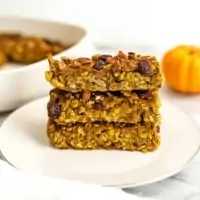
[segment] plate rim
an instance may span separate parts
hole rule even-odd
[[[200,142],[199,140],[199,144],[196,150],[191,156],[191,157],[184,162],[181,166],[175,169],[170,171],[167,173],[156,177],[151,179],[152,180],[142,181],[137,183],[133,183],[113,184],[99,184],[102,186],[108,187],[125,189],[130,188],[134,188],[147,185],[161,181],[171,177],[172,176],[178,173],[187,167],[194,159],[200,151]],[[184,113],[190,120],[199,132],[200,135],[200,126],[191,114],[187,111],[179,106],[175,106],[168,101],[169,100],[160,98],[162,99],[161,102],[163,105],[163,101],[164,102],[178,111]],[[48,99],[48,96],[44,96],[46,97],[43,97],[30,101],[12,112],[10,115],[8,115],[1,125],[0,128],[0,135],[2,131],[2,128],[9,118],[11,117],[17,112],[25,107],[27,107],[33,103],[36,103]],[[20,169],[13,164],[4,154],[2,151],[1,146],[0,148],[0,159],[1,159],[8,163],[10,166],[15,168],[16,169],[21,171],[21,169]],[[79,181],[84,182],[86,181],[83,181],[79,180]]]

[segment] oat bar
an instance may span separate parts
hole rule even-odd
[[[42,38],[28,37],[24,37],[19,40],[13,45],[10,48],[8,54],[8,56],[11,61],[23,63],[32,63],[43,59],[46,58],[47,54],[50,53],[55,54],[65,49],[64,46],[63,46],[56,44],[51,44],[47,41]]]
[[[155,57],[147,56],[143,56],[133,53],[129,53],[126,55],[120,51],[116,56],[104,55],[95,55],[91,58],[77,58],[73,59],[67,58],[61,58],[61,60],[56,60],[51,57],[53,56],[48,57],[49,62],[50,70],[46,72],[46,80],[53,86],[62,90],[73,92],[78,92],[83,90],[94,91],[121,91],[144,90],[152,90],[160,88],[162,83],[162,77],[159,64]]]
[[[23,37],[19,34],[9,33],[1,33],[0,36],[0,50],[6,54],[6,55],[10,52],[10,48],[15,45],[16,45],[17,42],[21,40],[20,39]]]
[[[54,147],[60,149],[78,149],[82,150],[93,149],[99,149],[120,150],[139,151],[146,152],[156,150],[160,144],[159,125],[147,124],[142,125],[138,124],[136,125],[120,123],[89,123],[83,124],[81,123],[64,125],[58,125],[52,120],[48,120],[47,133],[50,144]]]
[[[159,122],[160,118],[159,110],[160,104],[158,93],[157,91],[144,91],[122,92],[92,92],[86,91],[77,93],[73,93],[62,91],[58,89],[53,89],[50,93],[50,100],[47,107],[48,111],[49,118],[53,119],[56,123],[61,124],[73,123],[80,122],[93,122],[97,121],[116,122],[136,123],[141,122],[147,123],[148,122],[154,123]]]
[[[30,36],[20,35],[22,34],[8,33],[1,33],[0,36],[0,50],[4,52],[6,55],[9,61],[14,62],[29,64],[43,59],[46,58],[47,54],[52,53],[53,55],[60,52],[68,47],[60,43],[48,40],[44,38]]]

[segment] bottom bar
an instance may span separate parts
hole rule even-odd
[[[133,151],[139,151],[146,152],[156,150],[160,145],[160,141],[159,126],[154,125],[141,125],[123,124],[121,123],[117,124],[95,123],[91,124],[87,123],[88,124],[83,124],[79,123],[74,125],[58,125],[53,121],[49,119],[47,129],[47,133],[49,140],[50,144],[54,147],[60,149],[77,149],[81,150],[94,149],[126,150]]]

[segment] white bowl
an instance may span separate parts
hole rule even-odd
[[[51,87],[45,80],[44,76],[45,72],[48,68],[48,64],[47,59],[43,60],[27,66],[23,66],[8,64],[0,70],[0,112],[9,111],[17,108],[23,104],[31,100],[44,96],[48,94]],[[64,55],[71,56],[88,56],[95,53],[93,46],[89,39],[87,31],[83,28],[79,26],[68,23],[64,23],[49,21],[44,21],[26,18],[10,16],[0,16],[0,32],[6,32],[13,33],[20,32],[29,35],[37,36],[41,36],[49,39],[58,40],[63,43],[70,44],[75,44],[66,50],[54,56],[56,57],[60,57]]]

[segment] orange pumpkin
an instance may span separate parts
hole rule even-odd
[[[170,50],[163,56],[162,63],[162,69],[165,79],[166,83],[173,89],[182,93],[200,93],[200,48],[195,46],[189,45],[180,45]]]

